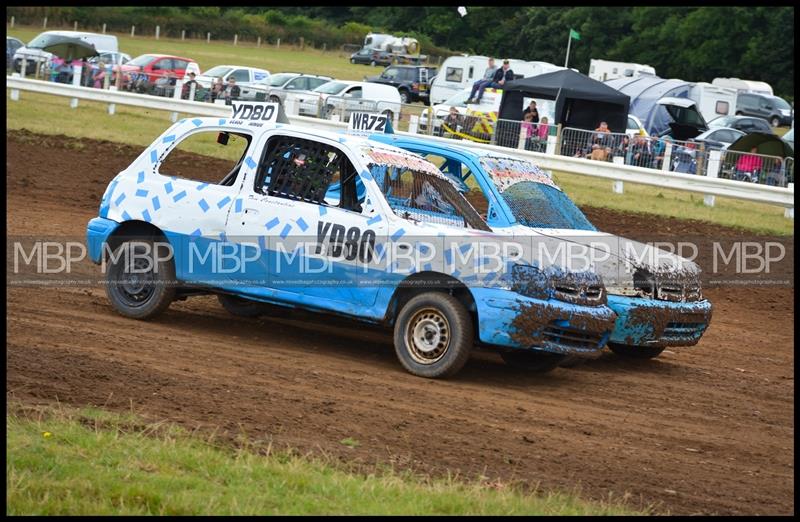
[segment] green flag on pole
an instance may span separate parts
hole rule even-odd
[[[574,29],[570,29],[570,37],[571,39],[580,40],[580,34],[576,31]]]

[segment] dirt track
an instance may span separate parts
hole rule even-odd
[[[323,450],[355,463],[391,462],[396,466],[436,474],[458,469],[462,474],[570,490],[579,485],[582,494],[594,499],[631,493],[633,503],[654,504],[671,513],[784,514],[794,513],[793,288],[714,288],[707,292],[715,307],[712,326],[696,348],[669,350],[653,361],[627,361],[609,353],[576,369],[559,369],[543,377],[512,371],[493,353],[476,354],[457,378],[446,381],[424,380],[406,373],[395,359],[389,332],[338,319],[316,318],[248,320],[230,317],[211,296],[174,304],[160,319],[146,323],[125,319],[113,312],[102,288],[27,288],[7,288],[7,395],[28,402],[53,401],[127,411],[233,435],[239,433],[308,451]],[[7,135],[8,235],[83,235],[109,179],[140,152],[139,148],[15,132]],[[657,228],[694,236],[719,234],[720,228],[590,209],[589,215],[600,228],[634,237]],[[338,443],[349,436],[362,443],[354,450]],[[96,269],[87,262],[78,272],[91,273]]]

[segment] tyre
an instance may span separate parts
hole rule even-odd
[[[507,365],[533,373],[546,373],[558,367],[568,356],[563,354],[559,354],[538,350],[519,350],[501,351],[501,356]]]
[[[394,329],[394,340],[395,350],[399,360],[406,370],[417,376],[432,378],[452,376],[462,369],[469,357],[474,338],[474,329],[472,319],[463,305],[453,296],[440,292],[425,292],[414,297],[404,305],[397,317]]]
[[[399,92],[402,105],[403,104],[407,104],[411,102],[411,98],[410,93],[406,90],[400,90]]]
[[[280,98],[276,96],[272,95],[269,98],[269,102],[274,103],[280,103]]]
[[[664,351],[665,347],[632,346],[613,343],[608,343],[609,348],[615,353],[621,356],[638,359],[650,359],[658,356]]]
[[[356,62],[354,58],[351,58],[350,61],[351,64],[355,64]]]
[[[374,67],[377,65],[376,61],[374,60],[373,59],[370,63],[371,66]]]
[[[279,317],[288,317],[290,314],[290,310],[286,308],[226,294],[217,294],[218,299],[223,308],[234,316],[243,317],[258,317],[262,316]]]
[[[740,116],[744,114],[740,111],[736,111],[735,114],[736,116]]]
[[[121,315],[137,319],[148,319],[156,316],[166,310],[174,299],[176,294],[174,265],[171,259],[165,261],[166,253],[159,246],[158,262],[154,262],[153,254],[156,243],[152,240],[142,240],[126,241],[116,248],[109,262],[106,278],[107,295],[112,305]]]
[[[770,120],[772,127],[776,127],[780,126],[780,121],[778,117],[776,116]]]

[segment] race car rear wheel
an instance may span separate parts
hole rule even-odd
[[[465,307],[454,296],[441,292],[425,292],[410,299],[403,307],[397,317],[394,330],[394,343],[397,356],[403,366],[411,373],[418,376],[432,378],[452,376],[460,370],[468,360],[474,337],[473,322]]]
[[[666,347],[632,346],[613,343],[608,343],[609,348],[616,354],[626,357],[640,359],[648,359],[658,357]]]
[[[151,240],[135,240],[124,242],[116,248],[109,262],[106,278],[107,295],[113,306],[121,315],[137,319],[147,319],[155,316],[166,310],[174,299],[176,294],[174,265],[163,250],[166,246],[160,243],[157,257],[153,256],[157,243]]]
[[[507,365],[533,373],[546,373],[558,367],[568,356],[563,354],[559,354],[538,350],[510,350],[501,352],[501,356]]]

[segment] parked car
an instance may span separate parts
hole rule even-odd
[[[357,111],[374,112],[386,115],[391,119],[400,112],[401,106],[400,96],[397,90],[391,86],[366,82],[332,80],[308,92],[297,94],[295,98],[298,104],[298,115],[317,116],[327,119],[332,115],[338,113],[343,121],[348,121],[351,113]]]
[[[125,90],[158,95],[170,96],[177,80],[183,78],[188,68],[198,66],[192,59],[169,55],[155,54],[145,54],[137,57],[123,65],[115,66],[114,70],[115,74],[120,71],[123,76],[122,85]]]
[[[648,136],[648,134],[639,118],[632,114],[629,114],[628,117],[626,129],[625,133],[632,137],[637,135],[642,136]]]
[[[699,276],[700,268],[693,262],[661,249],[608,233],[600,232],[544,171],[529,161],[492,151],[455,145],[450,143],[384,133],[370,135],[371,140],[401,148],[441,162],[443,172],[467,193],[494,231],[508,234],[519,240],[545,237],[582,245],[597,253],[595,268],[604,280],[608,293],[608,303],[618,316],[608,345],[615,353],[634,358],[655,358],[667,347],[695,345],[709,326],[713,306],[702,294]],[[581,258],[574,264],[583,263],[585,259]]]
[[[437,75],[437,67],[393,65],[388,67],[378,76],[366,78],[366,82],[379,83],[393,86],[398,89],[402,103],[406,104],[418,101],[422,101],[429,105],[430,93],[430,81]]]
[[[255,87],[264,90],[264,98],[271,102],[278,103],[282,103],[286,98],[287,92],[299,92],[312,90],[333,79],[326,76],[306,74],[290,72],[278,73],[271,75],[267,81]]]
[[[752,132],[761,132],[773,135],[773,131],[768,122],[762,118],[746,116],[723,116],[712,120],[708,124],[709,128],[731,128],[748,134]]]
[[[270,72],[264,69],[243,66],[229,65],[218,65],[204,72],[195,78],[200,87],[204,89],[210,89],[212,84],[217,78],[221,77],[225,86],[231,77],[235,79],[236,84],[240,89],[239,99],[244,100],[255,100],[264,101],[266,94],[263,85],[270,79]]]
[[[7,63],[7,69],[11,69],[14,55],[18,49],[24,46],[24,43],[20,40],[13,37],[7,36],[7,45],[6,49]]]
[[[720,127],[714,127],[694,138],[695,141],[705,143],[707,148],[716,149],[720,150],[725,149],[741,137],[747,134],[734,128]]]
[[[131,56],[125,53],[108,51],[103,51],[96,57],[89,59],[89,63],[97,63],[101,61],[108,65],[123,65],[132,60]]]
[[[780,97],[754,93],[740,93],[738,96],[735,115],[752,116],[763,118],[769,122],[773,127],[784,126],[788,126],[791,122],[793,117],[791,105]]]
[[[381,65],[386,66],[391,65],[393,60],[393,54],[384,50],[378,50],[365,47],[355,53],[352,54],[350,58],[350,63],[355,64],[367,64],[373,66]]]
[[[605,305],[605,288],[597,275],[589,271],[574,272],[555,259],[535,267],[499,262],[506,268],[500,279],[487,252],[517,252],[518,246],[506,235],[494,233],[446,176],[432,163],[406,151],[360,138],[277,122],[267,116],[276,112],[243,103],[234,104],[231,119],[191,117],[173,124],[109,183],[100,203],[99,215],[87,224],[87,247],[92,262],[105,265],[106,292],[112,308],[125,317],[144,320],[164,312],[173,301],[197,294],[217,294],[224,308],[234,314],[250,317],[300,309],[338,315],[393,328],[396,356],[411,374],[431,378],[453,375],[463,367],[477,343],[499,352],[509,364],[540,371],[551,369],[567,355],[593,356],[603,349],[617,316]],[[222,170],[198,164],[186,171],[184,160],[170,158],[186,138],[204,139],[210,144],[239,144],[242,150]]]
[[[794,127],[793,127],[781,137],[781,139],[792,147],[792,150],[794,150]]]
[[[14,70],[20,73],[22,59],[24,55],[26,62],[26,74],[32,74],[36,69],[38,63],[45,64],[53,57],[52,53],[47,52],[37,48],[41,44],[42,40],[54,36],[62,36],[78,38],[92,44],[98,52],[116,52],[119,50],[117,37],[113,35],[86,32],[66,31],[45,31],[38,35],[25,46],[18,48],[13,57],[14,63]]]

